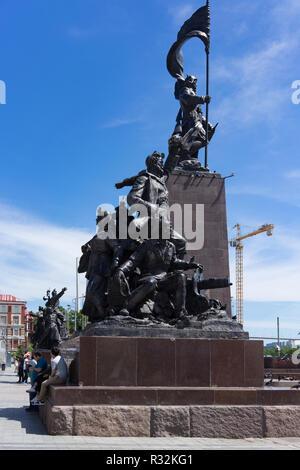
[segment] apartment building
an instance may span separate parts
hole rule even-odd
[[[23,345],[26,349],[28,342],[28,336],[32,328],[33,321],[26,307],[26,302],[11,295],[0,295],[0,349],[4,349],[8,352],[12,352],[16,351],[19,345]]]

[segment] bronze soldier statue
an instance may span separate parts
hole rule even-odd
[[[181,320],[184,319],[187,313],[185,308],[186,294],[186,276],[182,271],[190,269],[203,269],[203,267],[197,263],[185,261],[177,258],[175,246],[171,241],[159,238],[155,240],[147,240],[132,254],[126,262],[117,269],[115,277],[121,285],[123,279],[127,277],[138,267],[140,271],[140,275],[137,282],[137,286],[131,293],[125,301],[124,308],[121,312],[124,315],[134,312],[137,307],[141,304],[152,294],[156,291],[163,291],[172,296],[174,307],[174,317]]]
[[[108,280],[111,274],[111,269],[113,258],[113,245],[111,240],[107,237],[100,238],[102,234],[98,233],[94,237],[81,247],[82,255],[79,263],[78,272],[81,273],[86,272],[86,277],[88,280],[86,291],[85,301],[81,312],[88,317],[89,321],[98,321],[104,319],[105,315],[105,310],[107,306],[106,296]],[[99,208],[96,222],[97,226],[101,221],[109,216],[108,212],[103,211]],[[104,231],[108,232],[108,225],[105,225]]]
[[[176,120],[176,124],[173,135],[178,135],[182,137],[182,149],[180,150],[179,165],[185,161],[198,161],[198,153],[201,148],[205,147],[206,143],[206,119],[202,112],[201,105],[210,102],[210,96],[198,96],[196,92],[197,88],[197,78],[188,74],[185,80],[181,78],[177,80],[175,87],[175,98],[180,101],[180,109]],[[218,123],[214,127],[208,122],[208,143],[214,135]]]
[[[50,349],[53,347],[57,347],[66,336],[65,319],[63,314],[59,308],[59,299],[63,296],[67,289],[68,288],[63,288],[58,294],[55,289],[50,293],[50,289],[42,299],[46,301],[45,308],[39,306],[39,312],[32,315],[37,317],[38,319],[35,330],[31,338],[31,340],[36,347],[43,349]]]
[[[160,221],[165,221],[165,228],[169,227],[170,233],[170,241],[175,245],[178,256],[183,257],[185,253],[186,244],[186,240],[170,226],[169,211],[168,189],[166,184],[170,173],[177,163],[178,159],[178,153],[181,147],[181,138],[177,136],[173,136],[169,141],[169,154],[165,164],[163,162],[165,155],[156,151],[146,158],[146,170],[144,170],[134,177],[126,179],[122,182],[115,185],[117,189],[127,186],[133,186],[127,197],[127,202],[129,206],[137,205],[143,207],[147,210],[148,217],[146,221],[142,220],[142,224],[147,222],[148,226],[148,238],[155,238],[151,232],[151,221],[156,218],[159,225]]]

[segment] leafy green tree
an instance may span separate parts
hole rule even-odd
[[[59,307],[62,313],[64,314],[66,321],[67,330],[68,330],[70,334],[73,334],[75,330],[75,315],[76,317],[76,330],[83,330],[85,327],[87,323],[87,318],[86,316],[82,314],[81,309],[76,315],[76,311],[74,309]]]
[[[298,349],[298,348],[285,347],[281,347],[280,352],[280,357],[282,357],[288,354],[290,355],[294,354],[292,353]],[[274,357],[278,357],[278,351],[274,348],[266,349],[265,347],[264,351],[264,355],[266,356],[268,355]]]
[[[24,348],[22,344],[19,344],[17,348],[17,350],[15,354],[16,354],[16,357],[20,357],[24,355],[25,353]]]

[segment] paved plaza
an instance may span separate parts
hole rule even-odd
[[[26,412],[25,409],[29,403],[28,395],[25,391],[29,388],[28,384],[17,384],[18,378],[11,367],[4,372],[0,370],[0,450],[30,450],[34,449],[43,450],[67,450],[71,449],[78,450],[177,450],[181,451],[196,450],[300,450],[300,438],[270,439],[249,439],[237,440],[189,438],[108,438],[73,436],[48,436],[36,412]]]

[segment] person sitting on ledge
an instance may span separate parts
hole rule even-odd
[[[67,382],[68,372],[68,368],[66,363],[64,359],[61,355],[60,350],[56,347],[51,348],[51,373],[48,379],[42,382],[40,391],[38,395],[31,401],[32,405],[44,405],[44,401],[47,391],[49,385],[53,385],[64,384]]]
[[[41,383],[46,380],[49,376],[50,372],[46,358],[42,356],[41,351],[35,351],[33,354],[33,360],[30,367],[31,373],[31,381],[32,385],[30,389],[26,390],[29,395],[30,406],[25,411],[32,411],[37,408],[32,405],[32,401],[40,390]]]

